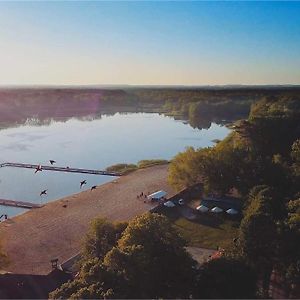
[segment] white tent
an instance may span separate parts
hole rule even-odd
[[[155,200],[159,200],[167,195],[167,192],[160,190],[162,191],[158,191],[153,193],[147,196],[149,197],[147,197],[150,201],[151,199]]]
[[[175,205],[172,201],[168,201],[164,203],[164,206],[168,207],[172,208],[170,207],[175,207]]]
[[[238,214],[238,211],[232,208],[229,209],[225,212],[229,214],[232,215]]]
[[[201,205],[199,206],[195,209],[201,212],[206,212],[210,209],[204,205]]]
[[[215,207],[211,209],[211,212],[215,213],[219,213],[223,212],[223,209],[218,207]]]

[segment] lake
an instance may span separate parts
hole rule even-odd
[[[135,163],[144,159],[170,159],[180,151],[184,150],[187,146],[200,147],[213,146],[213,139],[223,139],[231,131],[226,127],[212,123],[209,129],[194,129],[186,122],[181,121],[156,113],[117,113],[113,115],[103,115],[97,118],[90,116],[80,119],[72,118],[62,121],[50,119],[47,123],[36,120],[30,120],[16,127],[4,128],[0,129],[0,162],[11,162],[41,164],[49,164],[50,159],[56,160],[56,166],[98,169],[102,170],[111,165],[118,163]],[[5,168],[0,168],[0,199],[7,199],[27,201],[37,203],[45,203],[71,194],[80,192],[80,181],[85,179],[88,183],[81,190],[88,189],[93,185],[99,185],[114,179],[113,177],[104,176],[45,171],[34,174],[34,169]],[[0,206],[0,215],[6,214],[10,217],[27,210],[18,208]],[[46,196],[40,197],[40,192],[45,189],[49,189]]]

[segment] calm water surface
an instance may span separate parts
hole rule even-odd
[[[98,119],[83,120],[71,119],[65,122],[53,121],[48,125],[36,126],[29,123],[16,128],[9,128],[0,130],[0,162],[12,162],[42,164],[49,164],[49,158],[57,161],[57,166],[66,166],[82,168],[101,169],[116,163],[136,163],[140,160],[157,158],[170,159],[180,151],[184,150],[187,146],[204,147],[213,145],[212,139],[223,139],[229,132],[228,128],[214,124],[207,130],[194,129],[189,125],[165,116],[154,113],[131,113],[127,114],[116,114],[112,116],[105,115]],[[79,181],[86,179],[88,183],[83,189],[87,189],[94,185],[98,185],[110,181],[113,177],[45,171],[34,174],[34,169],[0,168],[0,198],[27,201],[38,203],[43,203],[75,193],[80,192]],[[11,216],[25,211],[24,209],[12,208],[0,206],[0,215],[5,213]],[[48,189],[48,195],[41,198],[39,194],[42,189]]]

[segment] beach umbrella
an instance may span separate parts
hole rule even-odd
[[[232,215],[238,214],[238,211],[232,208],[229,209],[225,212],[229,214]]]
[[[175,205],[172,201],[168,201],[164,203],[164,206],[168,207],[172,208],[170,207],[175,207]]]
[[[215,213],[219,213],[223,212],[223,209],[218,207],[215,207],[211,209],[211,212]]]
[[[210,209],[204,205],[201,205],[199,206],[195,209],[201,212],[206,212]]]

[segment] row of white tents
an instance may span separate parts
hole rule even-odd
[[[207,212],[209,211],[215,213],[221,213],[225,211],[222,208],[218,207],[217,206],[212,208],[213,209],[210,209],[204,205],[201,205],[196,208],[196,209],[201,212]],[[226,209],[226,213],[231,215],[235,215],[239,213],[238,211],[232,208],[231,208],[227,210]]]

